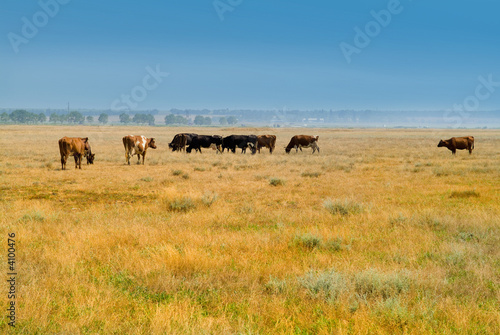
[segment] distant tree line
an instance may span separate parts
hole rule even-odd
[[[181,115],[170,114],[165,117],[165,125],[185,125],[190,124],[190,119]],[[212,125],[212,118],[208,116],[196,115],[193,121],[193,125]],[[226,117],[219,117],[219,125],[225,125],[229,124],[232,125],[238,122],[237,118],[233,116]]]
[[[4,112],[0,114],[0,123],[32,124],[41,124],[49,122],[53,123],[75,124],[94,123],[94,116],[88,116],[86,117],[76,110],[66,114],[51,113],[48,119],[44,113],[38,113],[38,114],[19,109],[10,113]],[[106,113],[102,113],[98,119],[99,123],[104,124],[108,122],[108,116]]]
[[[142,114],[140,113],[136,114],[131,118],[129,114],[123,113],[119,115],[120,123],[127,124],[133,123],[138,124],[146,124],[151,125],[149,126],[155,125],[155,119],[153,115],[151,114]]]
[[[60,124],[92,124],[97,122],[101,124],[108,124],[109,117],[107,113],[101,113],[97,118],[97,121],[93,115],[84,116],[81,112],[73,111],[64,114],[53,112],[47,117],[45,113],[41,112],[39,114],[19,109],[10,113],[4,112],[0,114],[0,123],[31,124],[41,124],[45,123]],[[164,117],[165,125],[184,125],[193,124],[199,126],[213,125],[213,118],[209,116],[196,115],[193,119],[176,114],[170,114]],[[155,125],[155,118],[152,114],[138,113],[132,116],[126,113],[119,114],[119,123],[126,124]],[[239,120],[234,116],[215,117],[215,119],[221,125],[235,125]]]

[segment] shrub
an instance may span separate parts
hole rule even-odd
[[[213,192],[206,192],[202,197],[201,199],[202,203],[208,207],[210,207],[218,198],[218,197],[217,193]]]
[[[146,182],[150,182],[154,179],[153,178],[148,176],[149,177],[144,177],[139,180]]]
[[[269,184],[273,186],[280,186],[285,185],[285,181],[284,180],[279,178],[274,178],[274,177],[269,179]]]
[[[169,203],[169,209],[172,211],[182,212],[186,212],[196,208],[196,206],[194,202],[193,202],[191,198],[183,198],[181,199],[177,199]]]
[[[346,250],[350,249],[350,245],[343,244],[343,242],[342,238],[339,237],[328,241],[325,243],[324,244],[324,248],[328,250],[333,252],[337,252],[342,250]]]
[[[315,298],[319,297],[328,301],[333,302],[338,299],[341,293],[347,290],[347,285],[345,280],[341,274],[336,272],[333,270],[322,272],[312,271],[312,270],[299,279],[299,283],[305,288],[306,288],[309,295]]]
[[[299,246],[304,247],[309,249],[313,249],[320,246],[321,242],[321,238],[318,237],[311,234],[304,234],[306,235],[299,236],[295,236],[294,241],[293,239],[293,244]]]
[[[318,172],[305,172],[300,175],[303,177],[316,177],[316,178],[320,176],[322,174]]]
[[[44,213],[36,211],[34,212],[27,213],[21,217],[18,221],[25,222],[41,222],[45,221]]]
[[[284,293],[286,290],[287,284],[286,280],[281,280],[277,278],[270,276],[270,277],[269,281],[265,284],[265,290],[270,293],[273,294],[277,294]]]
[[[172,173],[174,176],[178,176],[182,174],[183,172],[180,170],[173,170]]]
[[[367,298],[372,298],[381,297],[385,299],[396,296],[409,290],[410,282],[407,273],[401,272],[390,274],[382,274],[374,269],[370,269],[355,275],[354,280],[356,293],[361,296]]]
[[[332,214],[339,214],[345,216],[352,214],[357,214],[363,212],[363,206],[353,201],[347,199],[343,200],[335,200],[327,199],[322,205]]]
[[[455,191],[451,193],[450,198],[461,198],[480,197],[480,194],[478,193],[474,190],[470,191]]]

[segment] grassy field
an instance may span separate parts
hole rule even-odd
[[[500,130],[244,129],[130,127],[1,126],[0,133],[0,230],[4,264],[0,333],[129,334],[494,334],[500,333]],[[271,156],[266,148],[261,154],[217,154],[210,149],[200,154],[171,153],[167,146],[175,133],[185,131],[207,134],[277,134],[277,150]],[[88,136],[96,156],[94,164],[75,171],[72,158],[68,162],[68,170],[62,172],[57,141],[62,136]],[[132,133],[155,137],[159,149],[147,151],[146,165],[126,165],[121,137]],[[7,234],[16,233],[16,328],[7,325]],[[294,134],[319,135],[320,154],[311,155],[311,149],[286,155],[283,148]],[[454,158],[448,149],[436,147],[440,138],[473,135],[477,141],[472,155],[460,150]]]

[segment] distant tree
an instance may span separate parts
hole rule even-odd
[[[47,117],[46,116],[44,113],[39,113],[38,116],[38,120],[36,120],[40,123],[42,123],[46,122]]]
[[[131,122],[130,116],[128,114],[124,113],[123,113],[121,114],[120,114],[119,118],[121,123],[127,124]]]
[[[89,123],[93,123],[94,121],[94,117],[90,115],[86,117],[86,121]]]
[[[104,113],[101,113],[98,119],[99,122],[103,124],[106,124],[108,121],[108,114]]]
[[[234,125],[235,124],[238,122],[237,118],[234,116],[229,116],[227,119],[228,124]]]
[[[169,125],[176,124],[187,124],[189,120],[181,115],[170,114],[166,116],[165,117],[165,124]]]
[[[165,119],[165,124],[167,125],[171,125],[176,123],[176,115],[172,114],[168,114],[170,115],[166,115],[164,121]]]
[[[197,125],[203,125],[205,121],[205,118],[203,116],[199,115],[197,115],[194,120],[194,124]]]
[[[181,115],[177,115],[176,118],[176,123],[179,124],[188,124],[189,120],[185,117],[184,117]]]
[[[1,115],[0,113],[0,122],[5,123],[7,123],[9,120],[9,114],[5,112],[4,111]]]
[[[209,117],[205,117],[204,120],[204,124],[207,125],[211,125],[212,121],[213,120]]]
[[[30,114],[33,114],[25,110],[14,110],[10,115],[10,119],[15,123],[28,123],[33,121],[33,116]]]
[[[68,114],[67,119],[68,122],[74,124],[83,124],[85,120],[85,118],[80,112],[76,111],[73,111]]]
[[[52,113],[51,113],[49,117],[49,121],[53,123],[59,122],[60,118],[58,114],[54,112]]]
[[[220,125],[227,125],[228,122],[226,118],[225,117],[221,117],[220,119],[219,117],[219,121]]]
[[[155,119],[153,115],[152,114],[148,114],[147,117],[147,121],[150,126],[153,126],[155,123]]]
[[[153,115],[151,114],[135,114],[132,120],[134,123],[143,124],[153,125],[155,124],[155,120]]]

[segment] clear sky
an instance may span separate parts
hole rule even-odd
[[[425,110],[448,109],[467,100],[470,106],[482,110],[500,109],[500,0],[412,0],[371,1],[241,0],[157,0],[144,1],[110,0],[3,0],[0,6],[0,107],[25,108],[65,108],[68,101],[72,108],[159,109],[181,108],[278,109],[328,109]],[[477,91],[481,77],[491,84]]]

